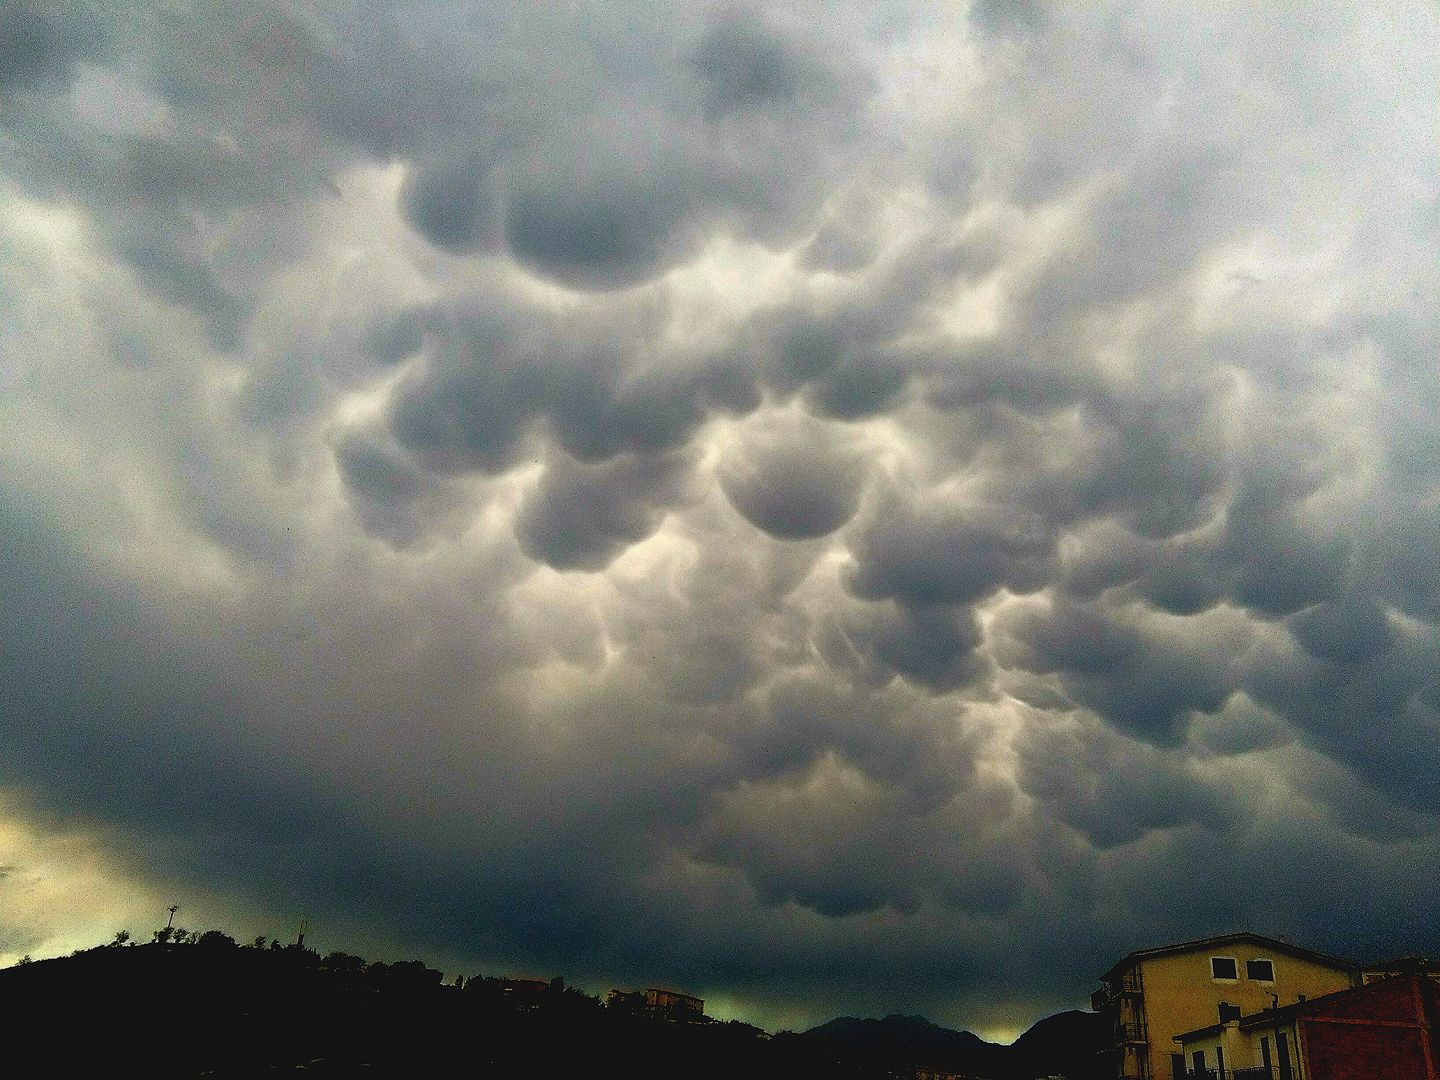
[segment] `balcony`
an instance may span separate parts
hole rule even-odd
[[[1115,1031],[1117,1043],[1137,1043],[1142,1044],[1148,1042],[1148,1034],[1143,1020],[1133,1019],[1116,1020]]]
[[[1140,996],[1143,992],[1143,985],[1139,969],[1132,969],[1123,973],[1118,979],[1101,985],[1091,994],[1091,1006],[1094,1011],[1103,1011],[1113,1008],[1122,996]]]

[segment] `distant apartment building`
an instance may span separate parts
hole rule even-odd
[[[704,1015],[704,1002],[701,998],[676,991],[656,988],[649,988],[645,991],[646,1005],[649,1009],[665,1013],[676,1019],[698,1019]]]
[[[1429,957],[1417,956],[1405,956],[1365,965],[1361,971],[1361,983],[1366,984],[1386,978],[1412,974],[1422,975],[1434,980],[1440,981],[1440,960]]]
[[[498,988],[503,996],[512,1002],[515,1007],[533,1009],[539,1007],[551,985],[551,981],[541,978],[519,977],[503,977],[497,981]]]
[[[1178,1035],[1277,1007],[1351,988],[1357,982],[1358,972],[1345,961],[1284,942],[1249,933],[1237,933],[1135,951],[1118,961],[1102,978],[1102,985],[1091,998],[1096,1011],[1108,1013],[1114,1022],[1117,1077],[1127,1080],[1170,1080],[1189,1076],[1189,1067],[1176,1040]]]
[[[677,991],[659,988],[648,988],[642,992],[613,989],[606,996],[606,1007],[644,1015],[650,1018],[686,1022],[705,1022],[703,999]]]
[[[1440,1080],[1437,1003],[1440,985],[1429,975],[1412,973],[1374,979],[1359,987],[1245,1015],[1177,1035],[1177,1046],[1191,1080]]]

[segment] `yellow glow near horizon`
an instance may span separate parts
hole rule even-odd
[[[0,796],[0,935],[0,967],[10,966],[26,954],[37,960],[108,942],[118,930],[128,929],[137,940],[147,933],[143,928],[162,915],[169,902],[119,867],[106,855],[97,837],[75,828],[55,832],[26,821],[4,798]]]

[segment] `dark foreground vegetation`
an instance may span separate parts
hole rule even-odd
[[[999,1047],[914,1017],[835,1021],[811,1032],[772,1035],[739,1022],[683,1022],[604,1006],[598,999],[556,980],[546,985],[476,977],[443,985],[441,973],[417,961],[378,964],[338,951],[325,956],[300,946],[242,945],[213,930],[201,936],[166,933],[147,945],[114,944],[0,970],[0,1009],[8,1033],[5,1075],[60,1077],[135,1073],[149,1077],[265,1077],[291,1074],[318,1077],[547,1077],[608,1075],[636,1077],[807,1077],[902,1078],[946,1074],[1013,1080],[1052,1075],[1088,1080],[1103,1075],[1096,1049],[1109,1037],[1092,1014],[1068,1013],[1043,1021],[1012,1047]]]

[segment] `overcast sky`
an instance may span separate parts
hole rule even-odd
[[[1084,999],[1099,973],[1131,948],[1243,928],[1354,957],[1440,949],[1433,908],[1440,867],[1440,154],[1440,18],[1433,4],[743,3],[9,0],[0,19],[0,964],[154,929],[175,902],[180,925],[290,938],[302,917],[317,948],[424,958],[452,973],[559,975],[585,987],[671,985],[770,1028],[903,1010],[999,1036]]]

